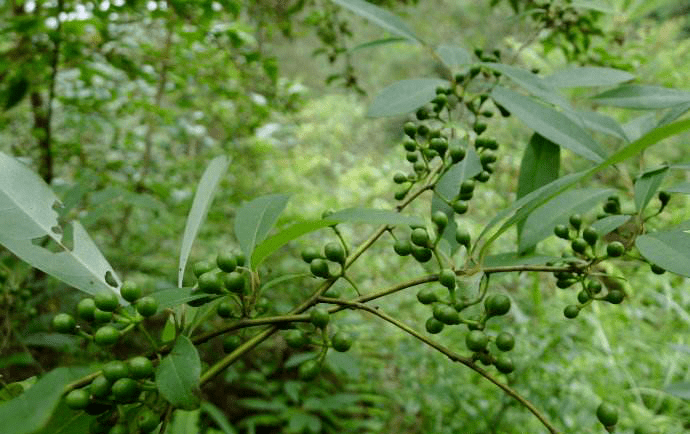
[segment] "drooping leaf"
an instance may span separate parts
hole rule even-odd
[[[357,208],[349,208],[334,213],[328,216],[328,220],[340,222],[361,223],[367,223],[375,225],[424,225],[424,220],[416,216],[412,216],[404,215],[394,211],[381,209]]]
[[[221,430],[225,434],[237,434],[237,430],[234,429],[223,412],[217,407],[210,402],[204,400],[201,404],[201,411],[207,414],[216,424]]]
[[[0,405],[0,419],[2,423],[2,434],[28,434],[33,433],[41,429],[48,423],[62,396],[64,387],[72,379],[68,368],[57,368],[42,377],[24,393],[17,397]]]
[[[668,166],[663,166],[643,173],[635,180],[634,187],[634,197],[636,209],[638,213],[642,212],[651,199],[655,195],[661,184],[666,174],[669,169]]]
[[[309,220],[296,223],[274,235],[266,239],[256,246],[252,255],[252,263],[256,267],[268,256],[289,242],[296,239],[305,234],[333,225],[338,222],[331,219]]]
[[[599,236],[603,236],[613,231],[626,223],[630,220],[630,216],[624,215],[612,215],[596,221],[591,226],[597,233]]]
[[[499,63],[481,63],[487,67],[500,72],[534,96],[559,107],[570,108],[570,103],[549,84],[535,74],[530,71],[510,65]]]
[[[189,213],[187,219],[181,245],[178,269],[178,287],[182,287],[182,281],[185,269],[193,243],[196,238],[200,227],[206,217],[217,188],[228,167],[229,162],[226,156],[218,156],[209,163],[197,187],[197,190]]]
[[[252,263],[251,260],[255,247],[267,237],[268,233],[275,223],[287,204],[290,196],[281,194],[273,194],[260,197],[246,203],[237,211],[234,223],[235,233],[241,248],[247,258],[250,258],[250,266],[253,268],[256,264]]]
[[[558,111],[539,103],[530,98],[521,95],[502,87],[498,86],[492,92],[492,97],[527,125],[541,135],[559,146],[564,147],[587,159],[598,163],[604,161],[605,153],[597,142],[582,128]]]
[[[664,190],[670,193],[675,193],[690,194],[690,182],[683,182],[679,183]]]
[[[567,224],[569,216],[576,213],[583,213],[590,209],[607,196],[611,195],[615,191],[612,189],[606,189],[588,188],[586,189],[577,189],[567,191],[557,196],[533,211],[525,221],[521,237],[519,243],[519,252],[523,252],[528,249],[534,246],[543,239],[551,235],[556,224]]]
[[[58,198],[38,175],[16,160],[0,152],[0,244],[31,265],[88,294],[95,294],[102,291],[111,291],[119,294],[120,281],[107,261],[81,224],[74,222],[70,225],[61,226],[58,221],[58,214],[54,208],[59,202]],[[55,246],[56,253],[40,244]],[[63,236],[71,231],[71,243]]]
[[[377,94],[367,112],[367,116],[372,117],[380,117],[402,115],[414,111],[423,105],[431,101],[436,95],[435,91],[438,86],[449,86],[448,81],[434,78],[417,78],[398,81],[390,85]]]
[[[545,77],[544,81],[554,87],[562,88],[583,87],[610,86],[615,85],[635,79],[635,76],[626,71],[612,68],[602,67],[593,67],[572,67],[558,71],[549,76]]]
[[[690,402],[690,382],[678,382],[676,383],[672,383],[666,386],[664,389],[665,392],[674,396],[685,400]]]
[[[181,335],[170,353],[162,359],[156,370],[155,377],[156,386],[163,397],[171,403],[174,407],[186,410],[194,410],[200,406],[200,384],[201,362],[195,346],[186,336]]]
[[[386,10],[362,0],[330,0],[337,4],[372,22],[382,28],[394,34],[408,39],[415,42],[421,42],[415,33],[400,19]]]
[[[661,109],[673,107],[682,104],[690,103],[690,92],[682,90],[655,86],[639,85],[622,85],[620,87],[606,91],[595,96],[593,98],[597,103],[607,105],[632,109]]]
[[[552,142],[536,133],[534,133],[531,138],[525,149],[521,163],[516,196],[518,199],[544,185],[546,185],[558,178],[560,167],[560,148]],[[518,236],[518,240],[521,240],[524,221],[517,224]]]
[[[454,212],[452,208],[438,196],[439,194],[446,199],[451,200],[459,193],[459,188],[462,181],[469,179],[480,173],[483,169],[479,158],[473,147],[468,147],[466,156],[462,161],[452,166],[440,179],[437,183],[435,189],[436,194],[432,197],[431,206],[431,211],[432,215],[437,211],[443,211],[448,217],[448,224],[441,235],[442,239],[446,240],[450,248],[451,254],[457,251],[459,247],[455,237],[457,225],[454,217]]]
[[[459,46],[446,44],[442,44],[436,49],[436,53],[447,67],[452,71],[458,71],[472,63],[472,56],[467,50]]]
[[[669,271],[686,277],[690,277],[690,233],[684,230],[673,230],[669,231],[664,231],[648,233],[637,238],[635,243],[642,256],[651,262]]]

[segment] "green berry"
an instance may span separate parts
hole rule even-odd
[[[665,207],[668,203],[669,202],[671,197],[670,193],[669,193],[665,191],[661,191],[658,193],[658,197],[661,203],[662,207]]]
[[[84,320],[89,321],[94,321],[94,313],[96,309],[95,302],[93,298],[84,298],[78,303],[77,308],[77,313],[78,317]]]
[[[617,241],[613,241],[607,245],[607,253],[609,257],[618,257],[622,256],[625,251],[625,247],[621,242]]]
[[[397,172],[394,174],[393,181],[397,184],[402,184],[408,181],[407,175],[401,172]]]
[[[244,291],[245,281],[243,275],[236,271],[234,271],[223,276],[223,284],[227,290],[236,294],[242,294]]]
[[[318,375],[320,371],[320,366],[319,362],[315,359],[311,359],[304,362],[299,366],[298,371],[298,375],[301,380],[306,381],[311,381],[315,379]]]
[[[157,312],[158,308],[158,303],[153,297],[149,296],[145,296],[136,301],[136,309],[141,316],[148,317],[153,316]]]
[[[455,272],[451,269],[443,269],[439,274],[439,283],[449,289],[454,289],[456,285],[456,279]]]
[[[85,408],[89,403],[89,399],[90,397],[89,392],[82,388],[83,389],[76,389],[69,392],[65,397],[65,402],[67,406],[71,409],[76,410],[80,410]]]
[[[225,300],[220,302],[217,306],[216,311],[218,315],[222,318],[231,318],[234,314],[234,307],[232,303],[228,301]]]
[[[570,216],[569,221],[570,225],[575,229],[577,230],[581,227],[582,223],[582,219],[580,215],[578,214],[574,214]]]
[[[246,257],[244,253],[242,252],[236,252],[235,255],[237,266],[241,267],[245,265],[246,261]]]
[[[417,143],[413,138],[409,137],[405,137],[403,140],[403,148],[408,152],[414,152],[417,148],[418,144]]]
[[[505,295],[501,294],[495,294],[487,297],[484,302],[486,311],[489,316],[500,316],[506,314],[510,310],[511,304],[510,298]]]
[[[103,324],[111,321],[113,317],[113,313],[111,312],[107,312],[99,309],[95,309],[94,314],[94,322],[98,324]]]
[[[73,316],[66,313],[60,313],[54,316],[52,322],[52,327],[59,333],[71,333],[75,331],[76,327],[76,322]]]
[[[515,368],[511,357],[505,354],[499,354],[496,358],[494,362],[494,366],[496,367],[499,372],[506,374],[513,372]]]
[[[335,333],[331,339],[331,342],[333,349],[339,352],[345,352],[349,350],[353,342],[352,337],[347,333],[339,331],[339,332]]]
[[[472,330],[466,335],[465,342],[468,349],[475,352],[483,351],[486,347],[488,343],[488,339],[487,335],[483,332],[478,330]]]
[[[469,249],[470,243],[470,235],[468,231],[464,228],[458,226],[456,230],[456,240],[459,244],[464,246]]]
[[[223,351],[226,353],[231,353],[236,349],[242,344],[242,340],[240,336],[236,335],[226,335],[223,340]]]
[[[475,184],[474,180],[470,179],[463,180],[460,186],[460,194],[468,194],[473,192],[475,188]]]
[[[410,121],[411,122],[406,122],[403,126],[403,130],[406,135],[412,138],[416,135],[417,131],[417,127],[415,123]]]
[[[415,228],[412,232],[410,238],[413,244],[420,247],[429,247],[429,236],[425,228]]]
[[[207,261],[199,261],[195,263],[194,263],[192,267],[193,273],[197,278],[203,274],[211,271],[216,267],[211,262]]]
[[[343,247],[340,243],[336,242],[329,242],[324,247],[324,256],[329,260],[340,264],[344,263],[346,259],[345,252]]]
[[[591,294],[598,294],[602,289],[602,285],[600,281],[596,280],[592,280],[587,283],[587,287]]]
[[[101,291],[95,295],[94,299],[96,307],[101,310],[107,312],[114,312],[119,306],[118,296],[114,293],[109,291]]]
[[[213,294],[217,294],[222,293],[223,286],[223,282],[219,273],[215,271],[211,271],[205,273],[198,277],[198,286],[201,291],[206,293]]]
[[[329,323],[330,315],[326,309],[322,307],[316,307],[311,310],[310,315],[310,320],[313,325],[318,328],[324,328]]]
[[[111,386],[111,382],[103,375],[99,375],[93,379],[89,387],[89,390],[92,395],[98,398],[103,398],[110,394]]]
[[[110,382],[114,382],[118,380],[129,376],[129,368],[128,364],[123,361],[118,360],[114,360],[107,363],[102,369],[102,373],[105,378]]]
[[[512,334],[505,332],[501,332],[496,338],[495,343],[497,347],[500,351],[509,351],[513,349],[515,344],[515,340]]]
[[[590,298],[589,294],[585,291],[579,291],[577,295],[577,299],[580,304],[583,304],[587,302]]]
[[[562,224],[559,224],[554,227],[554,234],[558,237],[563,239],[568,240],[570,239],[570,235],[569,230],[567,226]]]
[[[603,209],[603,211],[608,214],[620,214],[621,210],[620,208],[620,204],[618,201],[610,200],[610,199],[604,204]]]
[[[416,118],[421,121],[429,118],[429,114],[425,107],[420,107],[416,112]],[[420,125],[417,132],[421,135],[426,135],[421,133],[421,127],[425,125]]]
[[[129,430],[126,424],[118,424],[114,426],[108,431],[108,434],[129,434]]]
[[[422,288],[417,294],[417,298],[419,302],[426,305],[431,304],[437,301],[437,297],[433,290],[429,288]]]
[[[330,272],[327,260],[322,259],[318,258],[313,260],[310,264],[310,270],[313,275],[317,277],[326,278],[330,277]]]
[[[490,179],[491,173],[487,170],[483,170],[483,171],[476,175],[475,175],[474,179],[482,183],[486,182]]]
[[[612,405],[604,402],[599,405],[596,411],[597,419],[606,427],[611,427],[615,425],[618,421],[618,412],[616,408]]]
[[[152,361],[146,357],[142,356],[137,356],[128,360],[128,366],[131,377],[135,379],[141,379],[151,377],[153,374],[153,370],[154,370]]]
[[[442,232],[444,228],[448,225],[448,216],[444,212],[439,210],[435,212],[432,216],[432,221],[436,226],[438,228],[439,232]]]
[[[480,162],[482,166],[486,166],[486,165],[494,162],[497,161],[497,155],[493,151],[487,150],[482,153],[480,157]]]
[[[445,154],[448,148],[448,140],[442,137],[432,138],[429,144],[430,148],[437,152],[440,156],[446,155]]]
[[[458,145],[451,145],[449,149],[449,153],[453,164],[457,163],[461,161],[465,158],[466,154],[466,152],[464,148]]]
[[[119,338],[120,332],[114,327],[109,325],[105,325],[97,330],[94,336],[94,342],[100,346],[109,346],[115,344]]]
[[[571,243],[571,247],[573,251],[577,253],[582,254],[587,250],[588,244],[583,238],[575,238]]]
[[[138,383],[134,380],[130,378],[121,378],[114,382],[111,388],[111,392],[115,400],[122,403],[129,403],[135,401],[139,394],[140,390]]]
[[[576,305],[569,305],[564,308],[564,316],[569,319],[573,319],[577,317],[580,311],[580,308]]]
[[[301,252],[301,256],[303,260],[307,263],[311,263],[311,261],[317,258],[320,258],[320,253],[317,248],[313,247],[307,247]]]
[[[556,282],[556,286],[561,289],[565,289],[571,286],[577,282],[577,280],[573,278],[567,278],[563,279],[558,279]]]
[[[620,304],[624,300],[625,296],[624,292],[620,290],[615,289],[611,290],[610,290],[606,296],[606,301],[607,301],[612,304]]]
[[[139,428],[142,433],[148,433],[153,432],[157,428],[160,423],[160,417],[158,414],[147,408],[143,408],[136,416],[136,424]]]
[[[125,281],[120,289],[121,296],[127,301],[131,303],[135,301],[142,296],[142,291],[140,287],[133,282],[129,281]]]
[[[418,160],[419,156],[417,152],[407,152],[406,156],[406,160],[410,163],[416,163]]]
[[[425,323],[425,327],[428,333],[432,334],[436,334],[440,333],[443,329],[444,327],[444,323],[440,322],[440,321],[433,317],[429,317]]]
[[[478,135],[481,135],[487,128],[488,127],[486,123],[480,122],[476,122],[473,128],[474,132]]]
[[[448,305],[439,303],[434,305],[433,310],[433,317],[444,324],[451,325],[460,324],[460,318],[458,312],[452,307]]]
[[[432,250],[424,247],[412,246],[411,254],[417,261],[421,263],[425,263],[429,261],[433,256]]]
[[[301,348],[308,343],[308,338],[302,330],[293,329],[286,331],[284,337],[288,346],[292,348],[297,349]]]
[[[216,259],[216,263],[218,267],[224,272],[228,273],[234,271],[237,266],[237,262],[236,258],[234,254],[228,251],[219,253]]]
[[[654,274],[660,275],[665,273],[666,270],[659,266],[655,264],[650,264],[651,270]]]
[[[596,230],[591,227],[586,227],[583,231],[582,236],[585,241],[591,246],[595,246],[598,236],[598,234]]]
[[[456,200],[458,201],[453,202],[452,207],[455,213],[461,215],[467,212],[468,208],[468,204],[466,201],[460,200]]]
[[[403,256],[409,256],[412,250],[412,247],[409,241],[407,240],[399,239],[395,241],[394,246],[394,250],[398,255]]]

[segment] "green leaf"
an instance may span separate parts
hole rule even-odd
[[[340,222],[359,223],[367,223],[375,225],[424,225],[424,220],[416,216],[411,216],[403,215],[395,211],[379,209],[357,208],[349,208],[334,213],[328,216],[328,220]]]
[[[400,19],[386,10],[362,0],[330,0],[337,4],[372,22],[382,28],[394,34],[405,38],[415,42],[421,42],[414,32]]]
[[[3,110],[7,111],[8,110],[20,103],[27,93],[28,92],[30,83],[25,76],[15,76],[10,80],[7,88],[2,96],[4,100],[3,106]]]
[[[384,38],[357,45],[350,50],[352,52],[364,49],[376,47],[384,45],[387,45],[400,42],[408,42],[408,38],[396,37],[391,37],[389,38]]]
[[[32,434],[89,434],[90,430],[89,428],[95,417],[89,415],[85,412],[76,412],[72,410],[61,400],[52,417],[46,426]]]
[[[577,213],[583,213],[590,209],[605,197],[614,193],[614,189],[606,189],[588,188],[584,189],[569,190],[557,196],[533,211],[526,220],[524,224],[522,235],[519,242],[519,252],[523,252],[528,249],[534,246],[543,239],[553,234],[554,227],[558,224],[567,224],[570,215]]]
[[[174,307],[190,301],[191,301],[209,296],[206,294],[192,294],[193,290],[192,288],[170,288],[158,290],[150,295],[158,302],[160,312],[164,309]]]
[[[614,13],[616,12],[609,3],[599,0],[573,0],[571,6],[575,8],[587,9],[594,10],[605,13]]]
[[[77,222],[62,227],[58,221],[58,214],[54,208],[60,204],[58,198],[38,175],[16,160],[0,152],[0,244],[29,264],[84,292],[92,295],[104,291],[111,291],[119,294],[120,281],[107,261],[83,227]],[[71,243],[65,234],[71,232]],[[107,284],[106,276],[114,285]],[[56,252],[50,251],[49,246],[53,246]]]
[[[178,287],[182,287],[182,282],[185,269],[193,243],[196,238],[200,227],[206,217],[217,188],[228,167],[229,162],[226,156],[218,156],[209,163],[198,185],[189,214],[188,214],[181,245],[178,270]]]
[[[591,226],[597,233],[599,236],[603,236],[613,231],[626,223],[630,220],[630,216],[624,215],[612,215],[596,221]]]
[[[655,128],[633,142],[622,148],[609,157],[608,159],[592,170],[598,171],[609,166],[619,163],[626,160],[631,157],[636,155],[653,145],[664,139],[678,134],[686,130],[690,129],[690,118]]]
[[[441,238],[447,241],[449,246],[451,254],[457,251],[459,247],[455,237],[457,224],[454,218],[454,212],[452,208],[437,195],[440,195],[449,200],[453,200],[458,194],[460,185],[464,180],[469,179],[480,173],[483,169],[479,158],[473,147],[467,147],[467,153],[464,159],[460,162],[454,165],[440,178],[435,187],[435,193],[432,197],[431,206],[431,215],[439,210],[445,213],[448,217],[448,224],[441,235]]]
[[[635,243],[640,252],[646,259],[668,271],[690,278],[690,235],[687,231],[681,230],[672,230],[670,231],[648,233],[637,238]]]
[[[287,204],[290,196],[281,194],[274,194],[260,197],[244,204],[237,212],[234,225],[235,233],[241,248],[248,259],[250,258],[250,265],[253,269],[255,265],[251,260],[255,247],[264,240]]]
[[[198,410],[187,411],[178,409],[174,411],[172,422],[170,429],[170,434],[198,434],[200,431],[199,425],[200,415],[200,411]]]
[[[690,401],[690,382],[678,382],[667,385],[664,389],[665,392],[679,398]]]
[[[472,56],[467,50],[462,47],[454,45],[442,44],[436,49],[436,53],[447,67],[452,71],[457,71],[461,70],[466,66],[472,63]]]
[[[303,235],[332,225],[338,223],[330,218],[327,220],[310,220],[304,221],[294,224],[278,233],[266,239],[255,247],[251,262],[256,268],[267,256],[273,253],[281,247],[291,241],[298,238]]]
[[[604,160],[605,153],[597,142],[583,129],[561,113],[540,103],[502,87],[498,86],[492,92],[492,97],[527,125],[541,135],[559,146],[564,147],[587,159],[598,163]]]
[[[672,107],[659,121],[657,126],[665,125],[677,119],[689,111],[690,111],[690,101],[689,103],[683,104],[676,106]]]
[[[0,404],[0,421],[2,421],[2,434],[29,434],[43,428],[49,421],[60,401],[63,393],[64,386],[69,383],[71,376],[68,368],[57,368],[42,377],[24,393],[16,398]]]
[[[181,335],[170,353],[162,359],[156,370],[155,378],[156,386],[163,397],[175,407],[185,410],[194,410],[200,406],[200,384],[201,362],[195,346],[186,336]]]
[[[449,86],[449,82],[445,80],[433,78],[419,78],[398,81],[390,85],[377,94],[367,112],[367,116],[372,117],[380,117],[401,115],[409,113],[417,109],[432,100],[436,95],[435,89],[439,86]]]
[[[539,98],[554,105],[565,108],[570,108],[569,102],[546,82],[538,76],[527,70],[513,66],[500,63],[482,63],[482,65],[500,72],[507,77],[534,96]]]
[[[610,86],[615,85],[635,79],[634,75],[622,70],[604,67],[571,67],[566,69],[558,71],[544,78],[544,81],[552,86],[560,88],[585,87]]]
[[[224,434],[237,434],[237,430],[234,429],[223,412],[222,410],[221,410],[210,402],[204,400],[201,404],[201,411],[208,415],[210,419],[214,421]]]
[[[595,96],[593,98],[597,103],[607,105],[632,109],[662,109],[688,103],[690,102],[690,92],[682,90],[655,86],[637,85],[624,85],[617,88],[606,91]]]
[[[577,123],[582,123],[586,128],[628,141],[628,137],[619,123],[611,117],[599,113],[586,111],[578,111],[571,113],[563,113]]]
[[[560,257],[537,255],[531,255],[527,256],[514,252],[510,252],[487,256],[484,262],[484,267],[501,267],[527,265],[542,265],[548,262],[555,262],[563,259]]]
[[[682,182],[671,187],[664,189],[666,191],[670,193],[675,193],[690,194],[690,182]]]
[[[628,140],[633,141],[638,139],[656,127],[658,123],[656,117],[655,113],[646,113],[644,115],[634,118],[627,122],[622,127]]]
[[[667,165],[662,167],[647,171],[636,178],[634,185],[634,197],[636,209],[639,213],[641,213],[658,190],[669,168]]]

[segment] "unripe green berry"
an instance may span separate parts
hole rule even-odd
[[[496,358],[494,362],[494,366],[496,367],[499,372],[506,374],[513,372],[515,368],[511,357],[505,354],[499,354]]]
[[[408,152],[413,152],[417,150],[418,145],[416,141],[412,138],[406,136],[403,140],[403,148]]]
[[[97,324],[103,324],[111,321],[113,317],[113,313],[104,311],[97,308],[94,312],[94,322]]]
[[[114,327],[109,325],[105,325],[97,330],[94,335],[94,339],[95,343],[101,346],[109,346],[115,344],[119,338],[120,332]]]
[[[484,301],[485,309],[488,316],[501,316],[506,314],[510,310],[511,304],[510,298],[505,295],[501,294],[495,294],[487,297]]]
[[[582,235],[583,239],[591,246],[595,245],[598,238],[598,234],[596,230],[591,227],[587,227],[583,230]]]
[[[102,373],[105,378],[111,383],[116,381],[121,378],[129,377],[129,368],[128,364],[123,361],[117,360],[112,360],[105,365],[102,369]]]
[[[432,216],[432,221],[436,226],[438,229],[439,233],[443,231],[443,230],[448,224],[448,216],[442,211],[436,211]]]
[[[94,321],[94,313],[96,309],[95,302],[93,298],[84,298],[78,303],[77,308],[77,315],[82,319],[88,321]]]
[[[161,419],[159,415],[150,409],[144,408],[136,415],[136,424],[141,432],[145,434],[152,432],[157,428],[160,423]]]
[[[113,312],[119,307],[119,303],[117,295],[113,292],[109,291],[101,291],[96,294],[94,298],[95,304],[97,308],[107,312]]]
[[[619,257],[623,255],[625,251],[625,247],[621,242],[617,241],[613,241],[607,245],[607,253],[609,257]]]
[[[129,403],[134,402],[140,393],[140,389],[138,383],[134,380],[130,378],[121,378],[114,382],[111,388],[112,395],[115,400],[121,403]]]
[[[402,184],[406,182],[407,182],[407,177],[404,173],[400,172],[396,172],[398,173],[395,173],[393,179],[396,184]]]
[[[324,328],[329,323],[330,315],[326,309],[322,307],[316,307],[311,310],[310,315],[310,320],[313,325],[318,328]]]
[[[219,272],[215,271],[210,271],[199,276],[198,281],[198,286],[200,290],[206,293],[213,294],[217,294],[222,293],[223,283]]]
[[[429,317],[425,323],[425,327],[428,333],[432,334],[436,334],[441,332],[444,328],[444,324],[433,317]]]
[[[317,277],[326,278],[330,277],[330,272],[327,260],[322,259],[318,258],[312,261],[310,265],[310,270],[313,275]]]
[[[216,263],[219,269],[227,273],[231,272],[235,270],[237,266],[237,262],[236,258],[234,254],[228,251],[219,253],[216,259]]]
[[[59,333],[71,333],[75,331],[76,327],[76,322],[73,316],[66,313],[59,313],[53,317],[52,322],[52,327]]]
[[[89,403],[89,394],[86,389],[76,389],[69,392],[65,397],[65,402],[68,407],[73,410],[80,410],[85,408]]]
[[[216,311],[218,315],[222,318],[231,318],[234,314],[234,307],[232,303],[228,301],[225,300],[220,302],[217,306]]]
[[[670,193],[669,193],[665,191],[661,191],[658,193],[658,197],[661,203],[662,207],[665,207],[668,203],[669,202],[671,197]]]
[[[236,349],[242,344],[242,340],[240,336],[236,335],[226,335],[223,339],[223,350],[226,354],[232,352]]]
[[[227,290],[233,293],[237,294],[241,294],[244,292],[245,282],[244,277],[240,272],[234,271],[223,276],[223,284]]]
[[[406,135],[410,137],[414,138],[417,132],[417,127],[415,123],[410,121],[411,122],[406,122],[403,126],[403,130]]]
[[[621,290],[613,289],[614,290],[610,290],[606,296],[606,301],[613,304],[619,304],[623,301],[625,297],[625,293]]]
[[[665,269],[655,264],[650,264],[651,270],[654,274],[660,275],[665,273]]]
[[[419,155],[417,152],[408,152],[406,155],[406,160],[411,163],[415,163],[418,161]]]
[[[456,240],[459,244],[464,246],[469,249],[471,238],[470,240],[470,235],[468,231],[464,228],[458,226],[456,230]]]
[[[152,376],[154,370],[152,361],[146,357],[142,356],[136,356],[130,359],[129,359],[127,363],[128,365],[130,376],[135,379],[142,379],[147,378]]]
[[[501,332],[496,338],[495,343],[497,347],[500,351],[509,351],[513,349],[515,344],[515,340],[512,334],[505,332]]]
[[[288,346],[292,348],[297,349],[301,348],[308,343],[307,335],[301,330],[293,329],[291,330],[287,330],[284,335],[285,340]]]
[[[304,261],[308,263],[317,258],[321,257],[320,253],[318,249],[314,247],[307,247],[301,252],[301,256]]]
[[[241,267],[245,265],[246,261],[246,257],[244,253],[242,252],[237,252],[236,254],[235,252],[235,257],[237,265],[237,266]],[[321,217],[324,218],[326,217]]]
[[[298,371],[298,376],[301,380],[306,381],[311,381],[315,379],[318,375],[320,371],[320,366],[319,362],[315,359],[311,359],[304,362],[299,366]]]
[[[486,347],[488,343],[488,339],[487,335],[483,332],[478,330],[473,330],[468,332],[466,336],[465,341],[467,348],[472,351],[475,352],[483,351]]]
[[[98,398],[103,398],[110,394],[111,382],[103,375],[99,375],[93,379],[89,387],[89,390],[92,395]]]
[[[460,186],[460,194],[466,194],[471,193],[473,192],[475,188],[475,184],[474,180],[470,179],[463,180]]]
[[[590,300],[590,298],[589,294],[585,291],[579,291],[577,295],[577,299],[580,304],[583,304]]]
[[[428,247],[430,241],[429,236],[425,228],[415,228],[411,233],[410,238],[413,244],[417,246],[424,247]]]
[[[343,264],[346,260],[344,248],[340,243],[336,242],[329,242],[324,247],[324,256],[329,260],[341,264]]]
[[[157,312],[158,308],[158,303],[153,297],[149,296],[145,296],[136,301],[136,309],[140,315],[144,317],[148,317],[152,316]]]
[[[417,294],[417,298],[419,302],[426,305],[431,304],[437,301],[438,300],[436,295],[431,288],[425,288],[420,290]]]
[[[584,239],[580,238],[575,238],[571,243],[571,247],[574,252],[582,254],[587,250],[588,244]]]
[[[142,291],[140,287],[133,282],[129,281],[125,281],[120,289],[121,296],[127,301],[131,303],[135,301],[142,296]]]
[[[461,215],[467,212],[468,208],[468,204],[466,201],[460,200],[456,200],[458,201],[453,202],[452,207],[455,213]]]
[[[474,176],[474,179],[479,182],[483,183],[487,182],[490,178],[491,174],[489,170],[483,170],[478,174]],[[488,167],[488,165],[486,169],[490,168]]]
[[[449,289],[454,289],[456,285],[456,277],[454,271],[451,269],[443,269],[439,274],[439,283],[445,287]]]
[[[578,214],[574,214],[570,216],[569,221],[570,225],[577,230],[581,227],[582,223],[582,219],[580,215]]]
[[[564,316],[569,319],[573,319],[577,317],[580,311],[580,308],[576,305],[569,305],[564,308]]]
[[[570,234],[569,230],[567,226],[562,224],[559,224],[554,227],[554,234],[558,237],[562,239],[569,240],[570,238]]]
[[[464,148],[458,145],[451,145],[450,148],[449,152],[451,159],[454,164],[459,162],[463,160],[466,156],[466,152]]]
[[[394,246],[394,250],[398,255],[402,256],[406,256],[410,254],[412,249],[412,247],[409,241],[407,240],[399,239],[395,241]]]
[[[331,337],[331,342],[333,349],[339,352],[345,352],[349,350],[353,342],[351,336],[345,332],[339,331]]]
[[[425,263],[429,261],[433,256],[432,250],[428,248],[415,246],[413,244],[411,253],[415,260],[421,263]]]
[[[211,271],[216,267],[211,262],[207,261],[199,261],[195,263],[192,265],[193,273],[197,278],[203,274]]]
[[[612,405],[604,402],[599,405],[596,412],[598,420],[606,427],[610,427],[615,426],[618,421],[618,412],[616,408]]]
[[[486,123],[480,122],[476,122],[473,128],[474,132],[478,135],[481,135],[487,128],[488,127]]]
[[[596,280],[592,280],[587,283],[587,287],[591,294],[598,294],[602,289],[602,285],[600,281]]]

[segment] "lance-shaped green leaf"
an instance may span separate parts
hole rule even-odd
[[[439,86],[449,86],[449,82],[445,80],[432,78],[419,78],[415,79],[407,79],[396,82],[383,89],[374,99],[367,113],[368,117],[376,117],[393,116],[410,113],[432,100],[436,95],[435,89]]]
[[[538,76],[527,70],[513,66],[500,63],[482,63],[482,65],[494,70],[500,72],[511,80],[534,96],[554,105],[564,108],[570,108],[569,102],[552,87],[546,82]]]
[[[235,233],[241,248],[247,258],[250,258],[250,266],[255,267],[251,260],[255,247],[264,240],[287,204],[289,196],[281,194],[274,194],[272,195],[262,196],[244,204],[237,212],[234,225]]]
[[[686,277],[690,277],[690,233],[683,230],[673,230],[671,231],[655,232],[646,234],[636,238],[635,243],[642,256],[652,263],[657,265],[666,270]]]
[[[210,419],[214,421],[218,427],[219,427],[223,434],[237,434],[237,430],[231,425],[223,411],[211,403],[207,401],[203,401],[201,404],[201,411],[208,415]]]
[[[111,291],[119,294],[120,281],[107,261],[83,227],[77,222],[73,222],[69,225],[60,225],[55,207],[59,206],[59,200],[41,178],[20,162],[0,152],[0,244],[31,265],[86,293],[93,294],[104,291]],[[66,235],[71,233],[71,239]]]
[[[675,382],[677,383],[672,383],[668,385],[664,388],[664,391],[669,394],[687,401],[690,401],[690,382]]]
[[[175,407],[186,410],[194,410],[200,406],[200,384],[201,362],[195,346],[186,336],[181,335],[170,353],[162,359],[156,370],[155,377],[156,386],[163,397]]]
[[[596,221],[591,226],[596,232],[599,236],[603,236],[613,231],[629,221],[631,216],[623,215],[612,215]]]
[[[436,49],[436,53],[448,68],[453,71],[458,71],[472,63],[472,56],[467,50],[462,47],[454,45],[442,44]]]
[[[170,288],[158,290],[150,295],[158,302],[159,311],[160,310],[177,306],[187,302],[203,298],[209,297],[209,295],[204,293],[204,294],[195,293],[192,288]]]
[[[628,141],[628,137],[622,127],[617,121],[610,117],[600,113],[585,111],[576,111],[571,113],[565,112],[563,113],[575,122],[582,125],[586,128]]]
[[[636,117],[625,123],[622,127],[628,140],[629,141],[633,141],[638,139],[657,126],[656,116],[655,113],[646,113],[646,114]]]
[[[367,223],[375,225],[424,225],[424,220],[416,216],[403,215],[395,211],[380,209],[356,208],[349,208],[334,213],[328,216],[326,219],[338,222],[363,223]]]
[[[576,8],[594,10],[605,13],[615,13],[615,10],[606,2],[599,0],[573,0],[571,4],[572,7]]]
[[[351,52],[358,51],[364,49],[377,47],[379,46],[392,44],[402,42],[409,42],[408,39],[399,37],[392,37],[388,38],[384,38],[360,44],[350,49]]]
[[[333,225],[338,222],[329,218],[330,219],[311,220],[303,221],[295,224],[266,239],[255,247],[251,263],[256,267],[268,256],[289,242],[311,232]]]
[[[605,189],[589,188],[583,189],[569,190],[557,196],[533,211],[525,221],[519,244],[519,251],[522,252],[534,246],[540,241],[552,234],[554,227],[558,224],[567,224],[569,216],[576,213],[583,213],[590,209],[607,196],[611,195],[615,191],[611,189]]]
[[[206,217],[218,186],[228,167],[228,159],[224,156],[218,156],[209,163],[197,187],[197,189],[187,220],[182,240],[178,268],[178,287],[182,287],[182,281],[186,265],[193,243],[196,238],[200,227]]]
[[[682,90],[655,86],[637,85],[624,85],[617,88],[606,91],[595,96],[593,98],[597,103],[607,105],[632,109],[661,109],[673,107],[682,104],[690,103],[690,92]]]
[[[431,214],[440,211],[444,212],[448,217],[448,223],[440,237],[447,241],[450,248],[451,254],[457,251],[459,247],[455,237],[457,225],[454,218],[454,211],[439,195],[448,200],[453,200],[458,194],[460,185],[464,180],[469,179],[480,173],[483,169],[479,158],[473,147],[468,147],[467,153],[464,159],[460,162],[452,166],[438,181],[435,188],[435,193],[431,202]]]
[[[499,86],[492,91],[492,98],[525,123],[530,128],[559,146],[564,147],[587,159],[598,163],[603,161],[605,154],[598,143],[581,127],[556,110],[539,103],[532,99]]]
[[[572,67],[558,71],[544,78],[544,81],[554,87],[562,88],[583,87],[610,86],[626,82],[635,79],[635,76],[626,71],[612,68],[602,67]]]
[[[2,423],[2,434],[31,434],[43,428],[49,421],[62,396],[64,386],[69,382],[71,377],[68,368],[58,368],[45,375],[25,392],[15,398],[0,405],[0,419]]]
[[[689,111],[690,111],[690,102],[672,107],[659,121],[657,126],[662,126],[674,121]]]
[[[634,187],[634,197],[636,209],[639,213],[641,213],[658,190],[669,168],[666,166],[647,171],[642,174],[635,180]]]
[[[675,193],[690,194],[690,182],[683,182],[679,183],[664,190],[670,193]]]
[[[517,199],[522,197],[542,186],[546,185],[558,178],[560,166],[560,148],[552,142],[536,133],[534,133],[526,147],[522,159],[518,181],[517,194]],[[517,224],[518,236],[518,240],[521,240],[524,221]]]
[[[173,414],[172,422],[170,428],[170,434],[199,434],[200,409],[196,410],[189,411],[181,410],[176,410]]]
[[[415,42],[422,42],[415,33],[399,18],[386,10],[362,0],[330,0],[337,4],[372,22],[382,28],[394,34],[408,39]]]
[[[563,258],[559,257],[538,255],[530,255],[526,256],[515,252],[508,252],[499,254],[487,256],[484,262],[484,267],[503,267],[527,265],[542,265],[551,262],[557,262]]]

